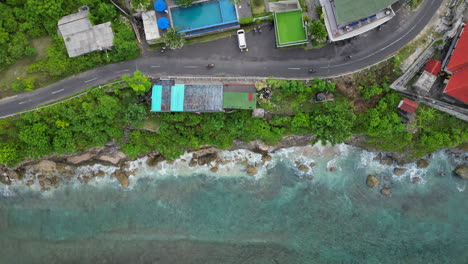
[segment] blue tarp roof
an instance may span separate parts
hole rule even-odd
[[[161,111],[162,93],[162,86],[160,85],[153,85],[152,90],[152,98],[151,111]]]
[[[171,87],[171,111],[184,111],[185,85],[181,84],[177,84]]]

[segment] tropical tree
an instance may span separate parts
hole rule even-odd
[[[122,77],[122,81],[123,80],[138,94],[143,94],[147,91],[148,91],[151,85],[151,83],[146,76],[145,77],[141,71],[135,71],[133,77],[127,74],[123,76]]]
[[[313,36],[311,37],[317,40],[325,40],[327,36],[327,32],[325,27],[323,23],[322,23],[318,20],[314,20],[310,23],[309,28],[309,35]]]
[[[183,47],[185,43],[185,39],[183,37],[181,33],[180,34],[177,27],[174,28],[170,28],[165,34],[163,39],[166,46],[171,49],[179,49]]]

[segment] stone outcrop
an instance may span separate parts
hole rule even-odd
[[[119,164],[122,160],[126,159],[128,157],[121,151],[115,151],[109,154],[102,155],[96,158],[98,160],[111,163],[111,164],[115,165]]]
[[[262,161],[264,162],[273,160],[272,159],[272,157],[268,154],[266,154],[262,156]]]
[[[427,168],[429,166],[429,162],[428,161],[424,159],[421,159],[416,162],[417,167],[422,168]]]
[[[253,166],[251,165],[247,165],[246,170],[247,174],[251,175],[249,176],[253,176],[257,173],[257,169]]]
[[[52,161],[48,160],[43,160],[31,166],[37,173],[48,175],[56,171],[57,169],[56,163]]]
[[[380,180],[374,175],[368,175],[366,182],[367,185],[372,188],[376,188],[380,183]]]
[[[215,153],[208,153],[201,156],[198,156],[198,165],[202,166],[203,165],[210,164],[211,162],[216,161],[218,157],[217,153],[213,152]]]
[[[407,170],[404,168],[394,168],[393,172],[396,176],[400,176]]]
[[[89,161],[95,157],[95,154],[94,154],[90,152],[86,152],[80,155],[74,156],[72,156],[67,158],[67,162],[73,164],[77,165],[81,163],[83,163]]]
[[[116,170],[114,173],[114,175],[117,179],[121,185],[122,187],[126,188],[128,187],[130,183],[128,177],[124,172],[120,170]]]
[[[391,190],[388,188],[382,188],[380,192],[381,192],[382,195],[386,195],[386,196],[391,194]]]
[[[454,173],[459,177],[465,180],[468,180],[468,165],[459,165],[454,169]]]
[[[4,174],[0,175],[0,182],[7,185],[9,185],[13,182],[11,180],[6,173],[2,173]]]
[[[380,161],[380,163],[386,165],[390,166],[393,165],[394,161],[392,157],[390,156],[387,156],[383,157]]]
[[[423,180],[419,177],[414,177],[412,178],[411,179],[411,183],[416,184],[421,182]]]
[[[209,170],[212,172],[217,172],[218,171],[218,167],[213,167]]]
[[[191,159],[191,161],[189,163],[189,167],[194,167],[198,164],[196,159]]]
[[[148,157],[147,161],[146,159],[146,164],[151,167],[157,166],[159,162],[161,162],[165,160],[165,158],[161,155],[156,155],[151,157]]]
[[[298,166],[298,170],[304,172],[306,172],[310,169],[308,167],[302,164]]]

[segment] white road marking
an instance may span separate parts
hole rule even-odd
[[[184,66],[184,68],[198,68],[198,66]]]
[[[86,83],[96,80],[98,78],[94,78],[86,81],[83,82]]]
[[[53,94],[54,94],[64,91],[64,89],[62,89],[58,90],[50,93]]]
[[[287,68],[290,70],[300,70],[302,68]]]
[[[162,67],[158,65],[155,65],[151,66],[151,68],[158,68]]]
[[[28,101],[24,101],[19,103],[20,105],[28,102],[31,102],[31,100],[26,100]]]
[[[118,73],[130,71],[129,69],[125,69],[125,70],[118,71],[115,73]]]

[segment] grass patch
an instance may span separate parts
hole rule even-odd
[[[11,96],[22,92],[16,92],[11,89],[11,84],[19,78],[34,78],[36,81],[36,86],[38,87],[46,85],[53,82],[42,73],[28,73],[28,69],[30,65],[34,64],[36,59],[40,59],[45,57],[47,48],[52,43],[52,39],[47,36],[46,37],[42,37],[31,40],[32,44],[38,55],[26,57],[17,61],[16,62],[0,72],[0,98]]]
[[[160,126],[160,119],[155,115],[150,114],[137,128],[143,129],[151,131],[155,131],[159,130]]]
[[[264,14],[266,12],[265,7],[264,0],[250,0],[251,2],[251,9],[252,13],[254,16]]]

